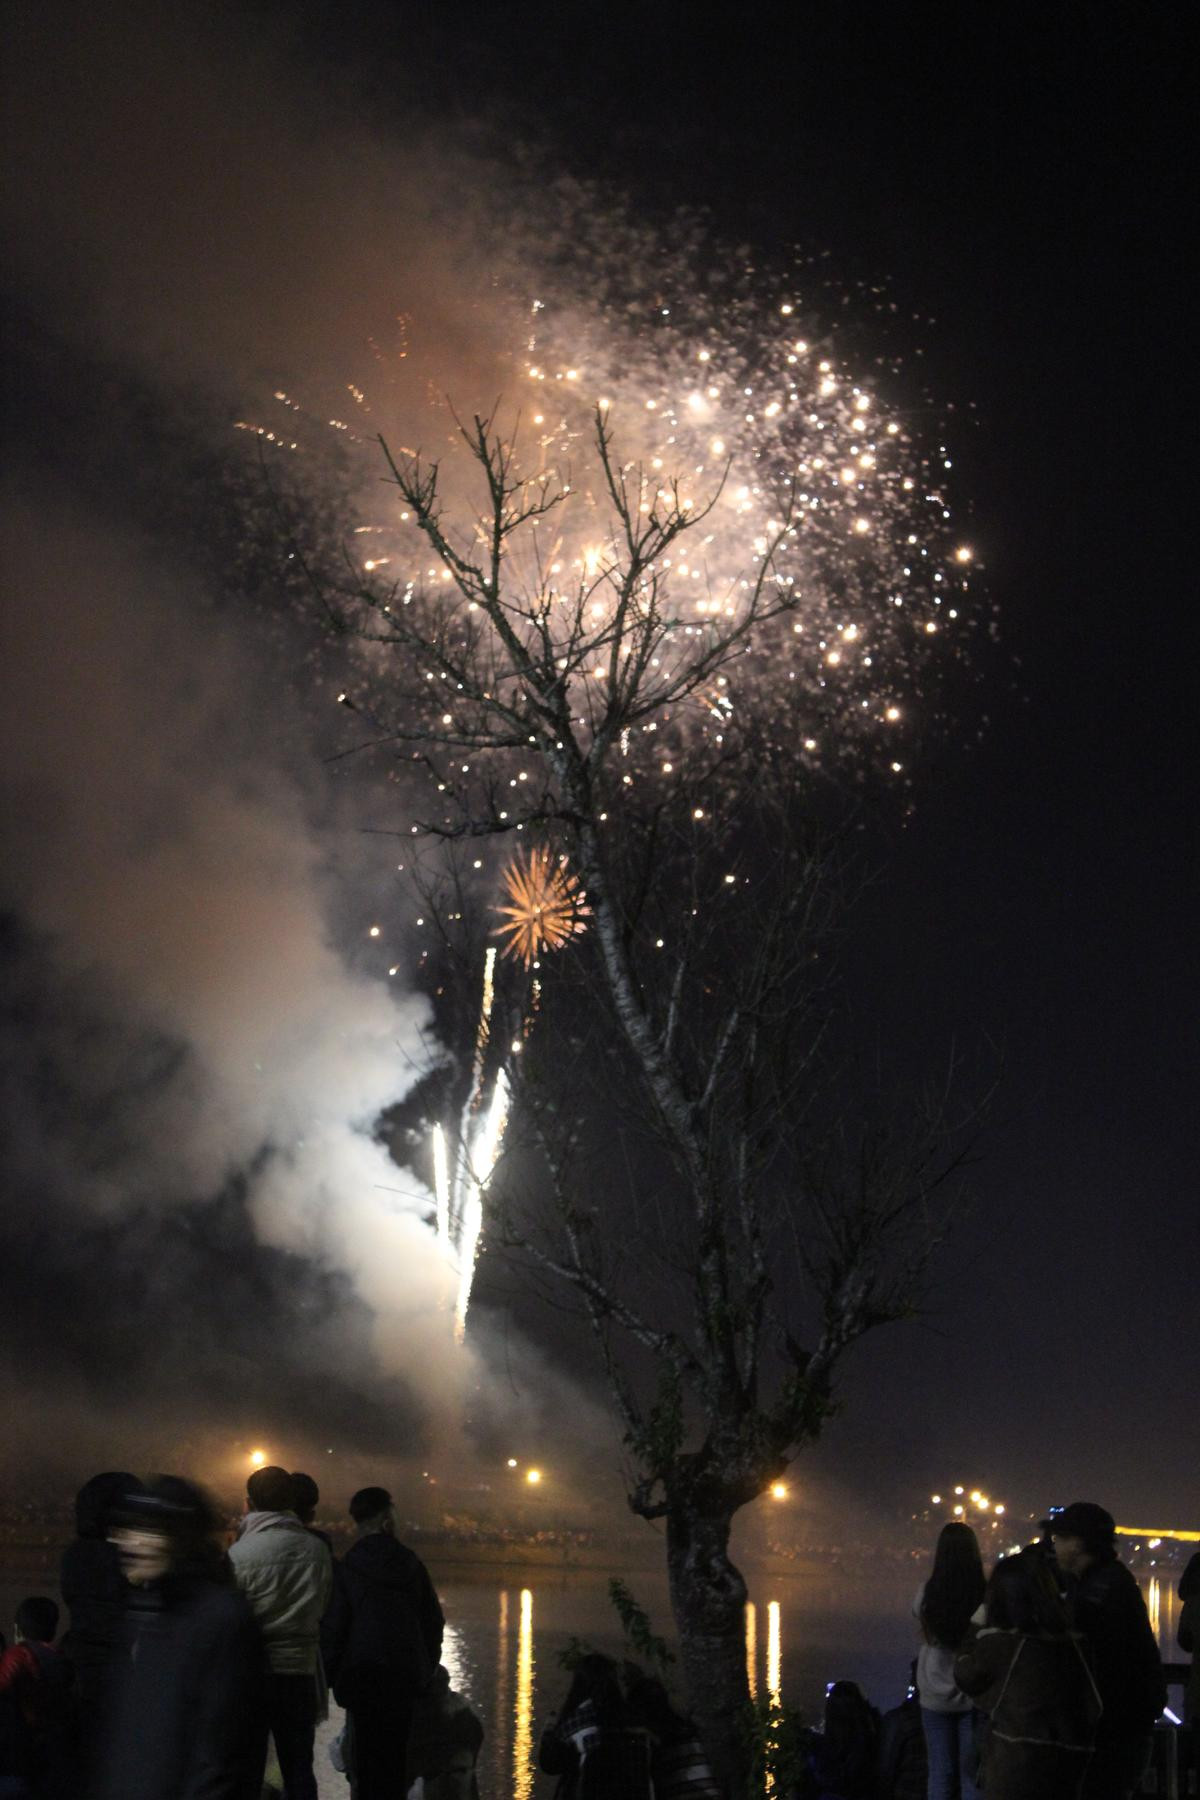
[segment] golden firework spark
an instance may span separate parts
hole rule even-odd
[[[572,935],[586,929],[583,919],[591,913],[576,877],[566,869],[565,858],[554,859],[547,848],[533,849],[524,861],[519,852],[504,873],[503,884],[510,903],[493,908],[509,920],[493,934],[505,940],[503,954],[520,958],[527,969],[543,950],[560,949]]]

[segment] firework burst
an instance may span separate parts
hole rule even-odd
[[[713,634],[736,625],[765,563],[771,594],[791,599],[789,611],[748,634],[740,653],[675,707],[640,723],[622,739],[622,805],[668,792],[752,734],[760,747],[814,771],[908,787],[918,739],[940,720],[939,675],[955,664],[967,670],[991,611],[951,502],[953,453],[918,377],[911,341],[893,353],[884,316],[897,310],[882,290],[842,291],[816,257],[764,269],[684,217],[668,235],[646,230],[623,209],[571,190],[551,198],[522,195],[537,232],[484,246],[494,264],[489,317],[507,394],[495,429],[512,442],[518,471],[550,485],[564,500],[506,546],[508,584],[517,601],[532,596],[566,655],[581,632],[603,649],[620,590],[621,536],[596,458],[596,419],[602,417],[639,516],[676,498],[698,523],[648,571],[672,633],[653,669],[663,679]],[[352,655],[351,691],[339,696],[368,718],[386,717],[395,693],[395,668],[377,653],[390,614],[436,608],[436,641],[457,656],[474,641],[479,622],[443,562],[434,559],[408,508],[386,513],[360,513],[353,556],[376,621]],[[305,448],[314,428],[377,467],[376,430],[398,449],[428,441],[457,504],[470,512],[476,480],[447,414],[423,393],[392,410],[387,391],[347,384],[356,411],[345,418],[311,414],[281,388],[268,422],[240,423],[273,449]],[[603,654],[572,678],[571,712],[587,735],[608,677]],[[435,730],[443,714],[445,667],[434,658],[405,697],[406,719],[428,702]],[[426,759],[438,795],[458,796],[481,771],[472,758]],[[413,372],[420,345],[407,339],[386,366]],[[861,313],[858,352],[846,320]],[[525,780],[519,752],[507,774]]]
[[[576,877],[565,866],[565,858],[554,859],[548,849],[536,848],[523,860],[519,853],[503,874],[503,884],[510,903],[493,908],[509,920],[492,934],[504,940],[504,954],[521,960],[527,970],[544,950],[561,949],[572,935],[585,931],[584,919],[591,913]]]
[[[380,361],[387,380],[348,388],[355,411],[311,411],[281,388],[264,423],[240,421],[264,452],[296,451],[297,486],[356,486],[328,445],[363,477],[335,555],[315,532],[303,555],[362,630],[348,640],[336,700],[396,750],[412,812],[397,823],[405,835],[454,835],[482,815],[493,830],[539,832],[562,801],[536,730],[497,733],[489,705],[497,689],[509,719],[521,698],[511,647],[555,660],[574,743],[586,753],[611,727],[609,700],[629,663],[622,650],[650,604],[663,624],[644,673],[645,691],[675,695],[620,719],[619,754],[598,756],[593,796],[601,839],[649,814],[718,843],[755,783],[773,770],[909,787],[917,742],[939,718],[938,673],[967,668],[991,613],[951,500],[953,454],[908,355],[855,346],[839,322],[849,301],[878,315],[896,308],[876,289],[855,295],[832,289],[816,261],[765,271],[695,227],[661,237],[568,192],[556,217],[524,193],[537,259],[490,243],[489,324],[507,398],[492,428],[534,503],[505,545],[505,623],[493,645],[488,611],[455,577],[488,552],[488,518],[474,515],[479,474],[467,441],[418,375],[420,335]],[[456,1330],[463,1333],[487,1195],[512,1099],[503,1044],[491,1046],[496,944],[488,948],[469,1096],[461,1114],[434,1131],[438,1237],[460,1274]],[[541,846],[514,856],[500,871],[501,952],[526,970],[586,927],[587,899],[564,857]],[[451,506],[467,524],[446,555],[424,533],[412,504],[377,512],[378,432],[405,462],[424,442]],[[629,535],[674,512],[686,519],[628,589]],[[481,850],[477,896],[494,887],[496,867]],[[535,981],[522,1036],[528,1036],[538,1001]],[[724,633],[737,654],[717,654]]]

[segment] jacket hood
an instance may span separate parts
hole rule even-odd
[[[102,1539],[106,1537],[110,1514],[116,1503],[126,1494],[143,1491],[143,1483],[132,1473],[109,1471],[91,1478],[78,1492],[75,1503],[76,1530],[79,1537],[89,1539]]]
[[[411,1587],[414,1569],[418,1566],[418,1559],[413,1552],[387,1533],[375,1531],[357,1540],[346,1553],[343,1562],[365,1578],[383,1585],[407,1590]]]
[[[287,1511],[278,1512],[266,1511],[251,1511],[245,1515],[239,1527],[238,1534],[239,1540],[255,1533],[281,1529],[308,1536],[307,1529],[295,1514]]]

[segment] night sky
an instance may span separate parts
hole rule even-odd
[[[1189,791],[1194,698],[1190,323],[1185,326],[1182,15],[1166,9],[1056,6],[1036,19],[959,7],[745,7],[712,17],[651,4],[528,11],[372,4],[207,10],[203,29],[118,4],[103,27],[66,7],[11,23],[8,323],[6,664],[18,674],[5,728],[4,1091],[9,1120],[1,1338],[21,1458],[84,1411],[146,1411],[138,1448],[285,1423],[303,1439],[324,1429],[315,1373],[335,1365],[341,1436],[404,1449],[447,1397],[402,1374],[378,1375],[361,1272],[373,1226],[352,1251],[279,1224],[250,1233],[237,1180],[292,1103],[283,1089],[248,1118],[232,1092],[213,1105],[229,1131],[224,1159],[182,1149],[188,1175],[162,1207],[171,1155],[140,1156],[138,1133],[174,1131],[181,1099],[167,1017],[201,950],[187,931],[169,946],[170,1003],[140,988],[139,947],[167,940],[154,906],[121,910],[126,873],[177,832],[182,867],[154,862],[162,909],[189,888],[188,856],[237,827],[244,853],[205,862],[210,922],[236,869],[231,919],[289,891],[286,973],[350,1018],[377,982],[348,946],[382,893],[356,829],[365,800],[324,791],[328,722],[270,668],[301,636],[263,604],[249,650],[220,587],[219,435],[239,392],[329,379],[342,342],[360,341],[372,309],[406,306],[405,282],[439,292],[438,208],[455,202],[438,135],[484,162],[503,191],[505,145],[624,192],[649,220],[697,204],[765,264],[798,243],[852,284],[885,281],[948,422],[957,486],[1001,631],[949,702],[959,721],[927,746],[911,813],[874,826],[876,881],[856,910],[845,965],[853,1014],[888,1066],[937,1069],[955,1044],[971,1081],[1001,1077],[974,1177],[975,1199],[939,1269],[925,1318],[855,1352],[840,1417],[812,1467],[831,1492],[882,1486],[897,1502],[961,1478],[1033,1507],[1087,1496],[1142,1525],[1200,1525],[1194,1397],[1200,1387],[1195,1311],[1200,1244],[1190,1126],[1196,1091],[1194,809]],[[75,793],[98,762],[98,797],[122,835],[130,755],[147,756],[157,799],[120,853]],[[376,1000],[358,1083],[369,1096],[405,1003]],[[90,881],[118,924],[88,936]],[[424,213],[408,144],[438,172]],[[322,1072],[288,1056],[298,1091],[322,1091]],[[160,623],[126,633],[132,591]],[[207,170],[240,155],[244,167],[225,191]],[[452,365],[458,316],[447,301],[443,358]],[[322,958],[330,907],[346,943]],[[551,1381],[553,1322],[536,1333]],[[179,1031],[203,1043],[199,1005]],[[324,240],[311,281],[300,263]]]

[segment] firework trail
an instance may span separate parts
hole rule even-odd
[[[486,1053],[491,1034],[496,948],[490,945],[485,954],[483,984],[470,1089],[457,1124],[450,1133],[440,1122],[433,1127],[432,1138],[437,1235],[447,1259],[457,1262],[459,1281],[455,1310],[455,1336],[460,1343],[464,1336],[483,1221],[483,1202],[499,1156],[509,1110],[510,1086],[502,1067],[496,1075],[490,1099],[485,1105]]]
[[[461,1342],[464,1337],[483,1219],[483,1200],[496,1164],[509,1110],[510,1091],[507,1075],[502,1067],[498,1074],[483,1128],[471,1146],[459,1248],[460,1281],[455,1318],[456,1338]]]

